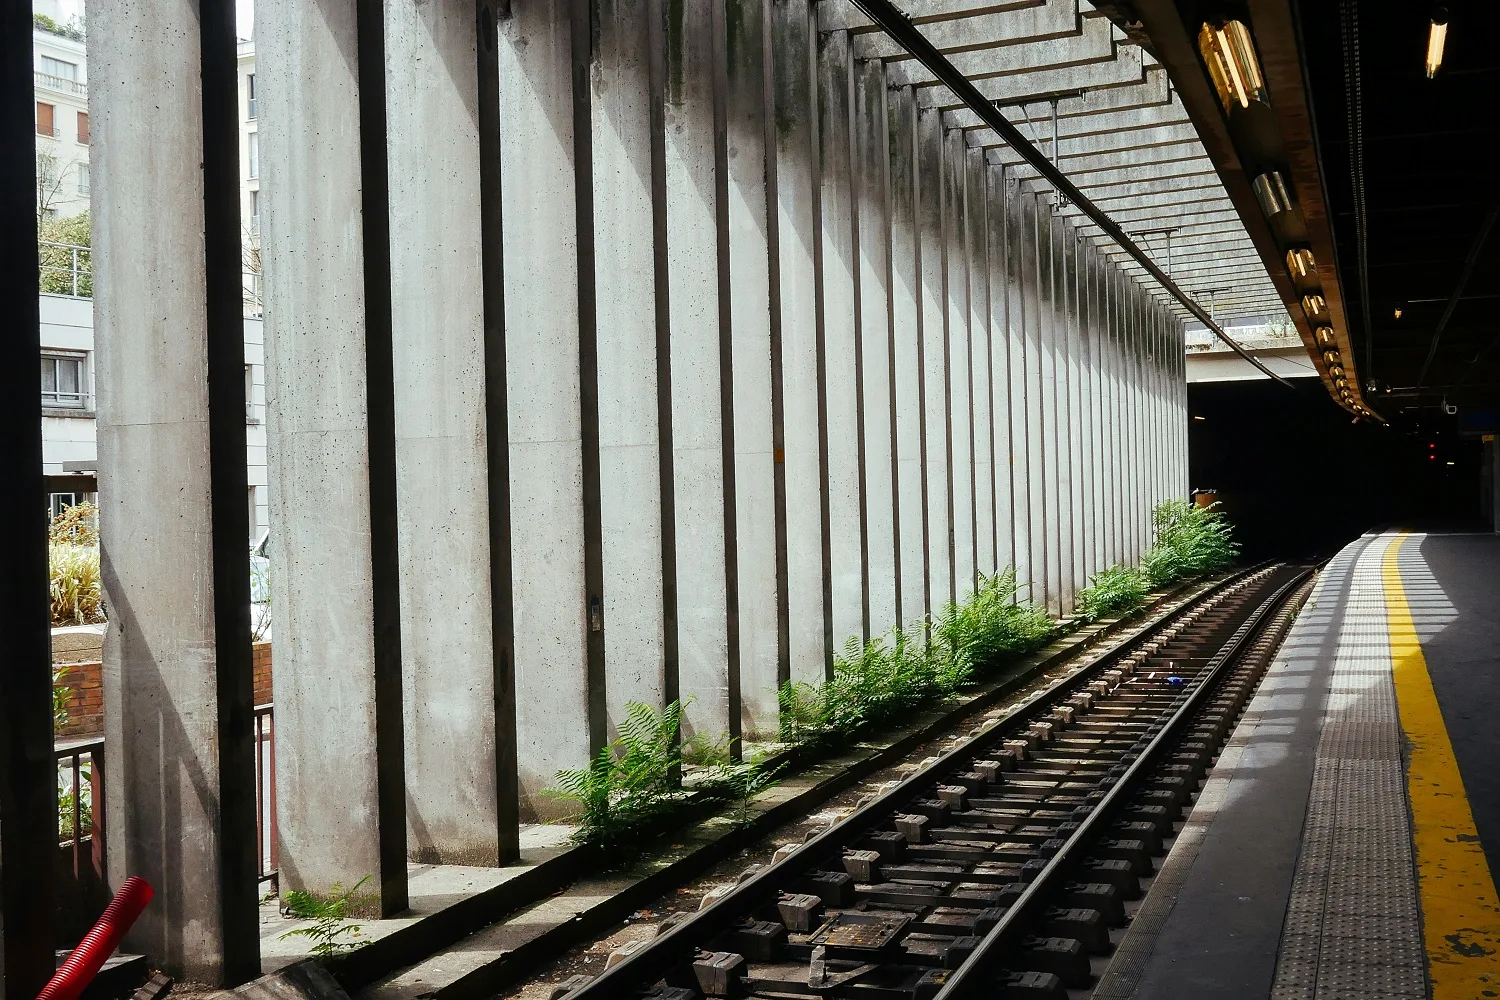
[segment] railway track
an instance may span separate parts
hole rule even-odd
[[[1126,903],[1137,898],[1197,787],[1247,702],[1293,616],[1288,601],[1312,574],[1312,566],[1273,563],[1246,570],[1202,595],[1150,633],[1103,656],[1091,667],[1043,692],[1002,724],[974,736],[689,919],[671,927],[595,978],[568,981],[554,994],[572,1000],[831,997],[874,1000],[954,1000],[971,997],[1063,998],[1090,985],[1094,969],[1126,922]]]

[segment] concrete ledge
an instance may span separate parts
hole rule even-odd
[[[738,827],[725,817],[711,817],[681,829],[653,856],[620,873],[599,872],[593,852],[574,847],[540,866],[526,884],[509,881],[464,903],[462,915],[437,914],[413,923],[398,940],[395,934],[335,961],[331,968],[344,986],[364,1000],[478,1000],[520,980],[548,959],[607,930],[654,897],[691,878],[871,774],[907,756],[914,748],[952,730],[963,717],[990,707],[1067,660],[1108,641],[1125,642],[1152,628],[1159,618],[1206,589],[1217,577],[1154,593],[1146,607],[1128,618],[1103,621],[1081,628],[1032,655],[1010,663],[961,697],[952,698],[921,713],[909,726],[867,734],[863,740],[833,754],[794,750],[771,761],[785,760],[789,771],[778,785],[755,797],[750,822]]]

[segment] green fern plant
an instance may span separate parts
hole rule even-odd
[[[1231,564],[1239,555],[1239,545],[1234,541],[1232,527],[1217,503],[1201,507],[1185,499],[1172,499],[1159,504],[1153,511],[1154,544],[1143,560],[1142,569],[1151,587],[1161,587],[1177,579],[1194,577],[1220,570]]]
[[[1117,565],[1104,570],[1095,576],[1090,587],[1080,591],[1075,595],[1075,616],[1086,622],[1092,622],[1106,617],[1122,615],[1134,611],[1143,605],[1150,589],[1146,574],[1141,570]]]
[[[592,845],[627,858],[638,852],[643,833],[663,823],[690,803],[716,800],[738,802],[742,822],[748,810],[748,800],[772,782],[772,776],[758,763],[733,760],[733,745],[726,733],[716,736],[700,734],[681,740],[682,704],[676,701],[661,710],[633,701],[628,704],[616,739],[596,753],[587,767],[558,771],[554,785],[546,794],[575,801],[581,808],[580,826],[574,836],[576,842]]]
[[[346,891],[341,884],[335,884],[326,898],[295,889],[284,894],[282,907],[285,915],[314,921],[311,925],[293,929],[281,935],[280,940],[286,940],[295,937],[307,937],[311,942],[311,954],[326,959],[359,947],[364,943],[348,940],[359,935],[362,926],[348,922],[349,909],[357,903],[360,890],[371,876],[366,876]]]

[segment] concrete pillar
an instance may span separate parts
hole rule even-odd
[[[1013,177],[1004,177],[1007,245],[1007,319],[1010,356],[1012,470],[1014,561],[1019,598],[1033,598],[1038,565],[1033,556],[1035,509],[1041,495],[1034,488],[1041,480],[1034,477],[1033,448],[1039,444],[1039,435],[1033,437],[1033,415],[1036,400],[1032,370],[1035,354],[1031,329],[1035,308],[1033,284],[1035,272],[1033,226],[1034,216],[1025,209],[1030,197]]]
[[[976,568],[972,440],[974,427],[971,395],[970,296],[966,198],[967,148],[961,128],[944,131],[942,153],[944,279],[946,287],[948,418],[949,514],[951,521],[954,597],[961,601],[974,591]]]
[[[490,583],[490,518],[485,401],[484,284],[481,266],[479,133],[474,9],[452,0],[429,4],[400,0],[385,5],[388,67],[386,86],[389,169],[403,195],[392,200],[390,219],[393,355],[401,584],[403,679],[406,748],[408,852],[413,861],[495,866],[509,853],[516,823],[513,803],[497,801],[497,742],[513,740],[513,733],[498,731],[496,712],[497,668]]]
[[[1120,347],[1121,342],[1120,275],[1107,261],[1101,261],[1101,291],[1105,300],[1103,326],[1106,409],[1106,439],[1109,451],[1109,553],[1107,561],[1110,565],[1127,564],[1126,527],[1125,517],[1124,440],[1120,403],[1121,384]]]
[[[742,728],[746,738],[775,736],[778,720],[777,688],[784,679],[780,627],[783,581],[779,577],[786,553],[778,554],[778,538],[784,544],[784,526],[777,525],[785,511],[778,511],[776,445],[780,412],[773,406],[771,249],[768,208],[774,201],[773,176],[767,171],[767,144],[775,142],[774,117],[765,114],[771,64],[768,4],[742,4],[737,17],[728,22],[726,54],[730,321],[733,339],[735,482]]]
[[[282,888],[322,892],[372,876],[366,887],[384,914],[404,910],[406,843],[401,711],[399,614],[388,269],[384,188],[384,136],[358,141],[364,107],[384,108],[383,25],[360,21],[357,3],[343,2],[311,7],[277,3],[258,11],[257,35],[264,57],[265,91],[261,137],[270,516],[276,527],[271,548],[277,639],[273,690],[277,708],[277,780]],[[336,519],[327,513],[331,493],[342,499]]]
[[[927,528],[925,397],[923,378],[921,261],[918,222],[917,153],[918,115],[913,87],[902,87],[889,92],[888,113],[891,208],[890,249],[894,431],[900,572],[898,621],[904,625],[920,620],[931,604]]]
[[[880,634],[898,622],[899,555],[896,534],[898,509],[894,443],[896,438],[895,369],[892,362],[894,334],[892,303],[892,222],[889,215],[891,172],[886,80],[883,64],[877,59],[854,64],[856,185],[860,335],[860,359],[864,468],[863,485],[866,546],[866,582],[870,632]]]
[[[1112,524],[1112,510],[1113,498],[1111,472],[1112,450],[1109,434],[1110,430],[1107,361],[1107,300],[1103,257],[1091,243],[1090,264],[1091,337],[1093,418],[1092,431],[1096,444],[1094,456],[1096,543],[1095,572],[1111,566]]]
[[[1097,422],[1096,359],[1095,355],[1093,277],[1093,244],[1081,237],[1077,240],[1078,256],[1078,285],[1079,307],[1078,340],[1079,347],[1078,386],[1080,437],[1082,444],[1082,478],[1083,517],[1085,540],[1081,564],[1083,568],[1080,585],[1087,586],[1100,568],[1098,513],[1100,508],[1098,491],[1097,462],[1100,448]]]
[[[239,983],[258,973],[249,638],[243,351],[239,266],[233,10],[226,4],[173,3],[146,18],[134,5],[106,1],[93,7],[94,293],[103,588],[110,613],[104,648],[108,866],[115,879],[139,873],[156,887],[157,899],[128,936],[129,947],[175,975],[215,984]],[[53,832],[56,812],[28,817]]]
[[[929,614],[936,615],[955,599],[952,512],[954,506],[949,465],[951,446],[949,367],[950,336],[947,313],[944,201],[944,162],[941,111],[922,107],[918,113],[917,144],[917,211],[921,288],[923,397],[925,421],[925,476],[927,495],[927,536],[929,581]]]
[[[675,563],[663,560],[664,546],[670,551],[672,523],[665,519],[662,438],[672,430],[659,422],[662,386],[658,371],[670,362],[658,355],[658,256],[653,158],[653,82],[649,32],[651,5],[647,0],[593,1],[594,50],[589,82],[591,173],[599,419],[599,487],[605,642],[605,687],[611,736],[629,701],[661,706],[676,698],[675,616],[668,616],[668,591],[674,589]]]
[[[821,274],[822,367],[830,564],[832,576],[832,624],[835,649],[842,649],[847,639],[869,635],[868,604],[865,594],[864,559],[867,543],[863,520],[863,456],[858,304],[856,298],[858,270],[853,193],[852,132],[853,115],[853,69],[848,32],[836,31],[818,35],[817,79]]]
[[[739,722],[738,637],[729,631],[735,613],[731,580],[737,581],[733,531],[726,531],[726,504],[732,512],[732,426],[732,374],[727,307],[720,279],[727,277],[728,251],[720,142],[722,135],[720,76],[723,65],[722,2],[668,6],[666,38],[666,90],[664,104],[667,282],[671,337],[674,503],[677,559],[679,684],[687,730],[738,736]]]
[[[585,574],[584,456],[580,354],[582,342],[575,150],[574,46],[569,6],[515,4],[500,22],[499,55],[506,335],[510,440],[514,620],[528,639],[516,645],[515,679],[521,820],[532,822],[566,815],[567,806],[538,793],[552,784],[558,769],[583,765],[605,737],[602,680],[590,668],[589,633],[603,628],[604,607],[592,607]]]
[[[1073,445],[1072,352],[1074,301],[1072,282],[1074,272],[1073,247],[1069,240],[1071,228],[1053,211],[1052,218],[1056,317],[1055,374],[1058,495],[1056,522],[1060,537],[1058,559],[1058,611],[1065,614],[1071,611],[1073,591],[1075,587],[1073,554],[1077,541],[1076,523],[1077,507],[1074,491]]]
[[[823,462],[819,446],[822,421],[819,404],[818,363],[818,293],[813,252],[819,240],[816,159],[818,132],[814,67],[815,26],[808,0],[788,0],[771,6],[774,116],[776,127],[777,290],[779,295],[780,353],[773,353],[773,371],[779,373],[783,411],[787,573],[788,667],[792,680],[824,680],[831,669],[832,623],[827,611],[832,589],[825,589],[827,562]]]
[[[1013,421],[1011,356],[1012,344],[1009,315],[1010,281],[1008,271],[1011,254],[1009,248],[1010,235],[1006,180],[1003,167],[987,160],[984,165],[986,190],[988,237],[988,311],[993,444],[992,461],[994,500],[995,563],[997,571],[1016,566],[1015,532],[1016,510],[1013,489],[1013,477],[1016,471],[1017,429]]]
[[[1151,545],[1151,506],[1148,501],[1148,485],[1146,450],[1146,374],[1145,358],[1146,320],[1145,297],[1136,282],[1131,282],[1130,286],[1131,462],[1134,484],[1133,497],[1136,504],[1136,560],[1142,559]]]
[[[1057,614],[1061,607],[1061,573],[1062,513],[1060,500],[1061,464],[1059,443],[1060,419],[1057,364],[1060,346],[1058,294],[1061,282],[1058,277],[1059,265],[1054,221],[1045,194],[1033,198],[1036,221],[1038,272],[1038,352],[1037,383],[1040,401],[1038,430],[1040,437],[1042,503],[1039,529],[1045,538],[1041,590],[1047,609]]]
[[[995,528],[996,511],[994,469],[996,423],[993,408],[994,394],[992,356],[993,332],[990,325],[989,207],[987,196],[987,172],[982,148],[965,148],[964,170],[969,297],[970,363],[967,373],[973,415],[970,458],[974,521],[974,557],[976,572],[988,576],[996,573],[998,558]]]

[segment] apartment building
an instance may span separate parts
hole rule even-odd
[[[97,463],[93,358],[92,254],[88,246],[49,242],[43,244],[43,293],[40,297],[42,348],[40,389],[42,398],[44,471],[49,474],[93,472]],[[36,17],[33,38],[39,218],[64,220],[90,210],[87,46],[80,19],[68,16],[56,0],[41,0],[32,6]],[[239,42],[241,145],[241,211],[244,222],[245,352],[248,494],[251,539],[266,529],[268,508],[265,418],[265,377],[259,265],[259,170],[253,42]],[[82,492],[58,492],[49,497],[52,510],[93,497]]]

